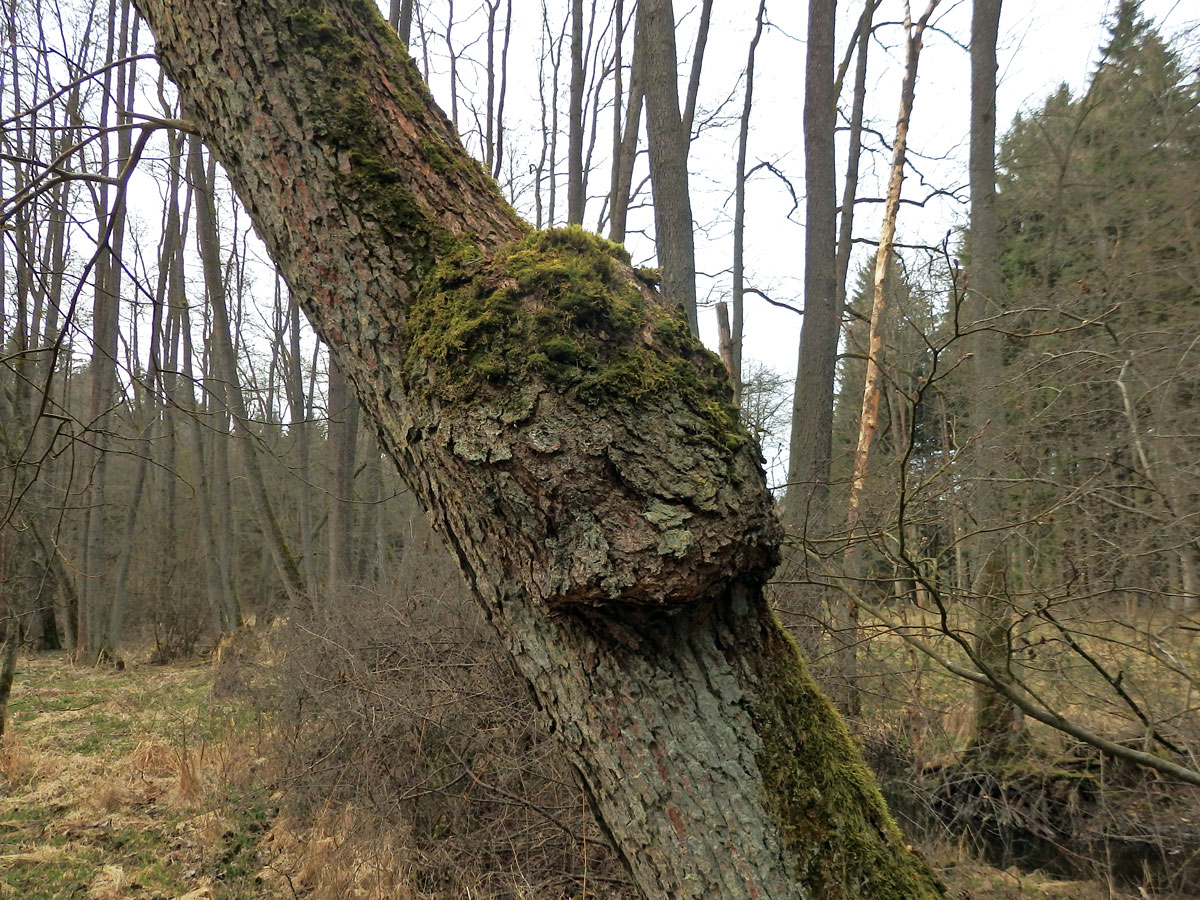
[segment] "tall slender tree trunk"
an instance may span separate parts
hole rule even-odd
[[[583,162],[584,129],[583,102],[585,88],[583,0],[571,0],[571,26],[569,104],[568,120],[568,224],[583,224],[585,197]]]
[[[783,513],[790,539],[781,574],[780,606],[794,618],[794,629],[805,653],[814,654],[819,644],[826,592],[807,556],[828,554],[822,542],[826,538],[834,397],[834,380],[840,321],[837,307],[835,226],[836,216],[834,138],[836,103],[834,92],[834,0],[810,0],[805,74],[804,131],[805,174],[804,315],[800,339],[790,434],[788,484]]]
[[[107,635],[110,542],[107,524],[108,454],[113,407],[117,400],[116,364],[118,351],[119,301],[123,273],[121,262],[125,228],[125,210],[123,202],[110,209],[110,192],[106,184],[97,190],[98,220],[105,223],[108,247],[99,257],[95,272],[95,290],[93,304],[93,346],[90,370],[90,424],[93,449],[89,475],[83,569],[78,593],[80,605],[75,654],[78,659],[96,663]],[[128,55],[131,8],[127,0],[110,0],[108,21],[109,41],[106,57],[111,61]],[[116,68],[116,86],[111,85],[111,70],[105,71],[101,118],[106,123],[113,95],[125,103],[134,73],[124,66]],[[128,159],[131,149],[131,132],[124,128],[117,133],[116,157],[118,162]],[[102,163],[107,173],[111,160],[108,136],[101,141]]]
[[[885,317],[887,308],[886,286],[889,279],[907,155],[907,142],[924,31],[940,0],[931,0],[914,27],[906,7],[904,26],[906,37],[906,60],[881,232],[873,272],[866,368],[847,508],[847,527],[846,574],[857,590],[865,575],[865,545],[857,539],[872,447],[878,427],[883,371]],[[842,708],[856,715],[860,707],[857,686],[858,611],[855,605],[840,599],[835,608],[834,650],[835,696]],[[865,40],[859,52],[865,53]]]
[[[840,318],[845,308],[849,266],[853,244],[853,231],[861,155],[861,146],[865,106],[868,54],[873,16],[882,0],[866,0],[858,25],[856,40],[857,50],[848,135],[847,165],[844,182],[838,225],[836,252],[836,295],[835,306]]]
[[[8,705],[15,676],[16,664],[20,641],[19,618],[10,606],[4,611],[3,622],[3,640],[0,646],[0,737],[4,736],[8,721]],[[0,573],[7,561],[4,547],[0,547]],[[0,536],[0,542],[4,541],[11,533],[7,532]]]
[[[289,430],[295,450],[295,473],[298,481],[296,497],[301,564],[309,598],[316,597],[319,589],[315,557],[311,465],[311,405],[305,392],[300,334],[300,310],[296,297],[288,292],[288,321],[289,343],[288,375],[285,383],[290,411]]]
[[[280,269],[346,372],[393,459],[451,545],[467,580],[576,768],[596,812],[647,898],[852,898],[912,900],[942,896],[928,868],[906,849],[853,742],[771,614],[761,588],[777,557],[778,530],[756,449],[737,426],[726,382],[669,302],[639,281],[617,249],[576,229],[531,235],[464,152],[387,24],[362,0],[244,0],[238,4],[141,0],[164,61],[188,107],[204,127]],[[564,353],[563,336],[580,342],[623,387],[615,397],[539,362],[538,348]],[[495,328],[447,339],[446,325],[472,310],[489,316]],[[576,321],[577,276],[591,284],[598,307]],[[561,314],[574,325],[538,330]]]
[[[374,437],[367,430],[363,436],[364,451],[366,456],[361,477],[363,486],[362,493],[363,512],[361,524],[357,532],[360,546],[356,576],[360,584],[368,586],[379,585],[383,562],[379,536],[383,518],[380,509],[383,498],[383,475],[382,458]]]
[[[615,101],[616,117],[614,128],[614,145],[612,169],[612,188],[609,239],[622,244],[626,235],[628,211],[643,108],[644,94],[643,77],[641,71],[643,56],[637,51],[636,23],[634,49],[624,111],[624,126],[619,128],[621,103]],[[620,57],[618,48],[615,82],[617,100],[621,97]],[[618,33],[623,35],[622,5],[621,0],[617,0]]]
[[[410,42],[411,30],[414,8],[414,0],[390,0],[389,11],[389,23],[407,47]]]
[[[327,585],[331,596],[345,588],[354,574],[354,481],[359,415],[358,402],[345,375],[331,357],[328,384],[328,432],[327,439],[329,486],[326,532],[328,545]]]
[[[543,5],[543,19],[544,39],[548,44],[544,49],[542,74],[539,78],[539,91],[542,107],[542,155],[536,168],[537,181],[536,192],[538,207],[537,223],[539,228],[544,224],[553,228],[557,220],[557,209],[559,110],[557,99],[559,95],[559,75],[562,57],[562,49],[570,16],[564,17],[562,26],[556,37],[551,28],[548,9]],[[551,87],[549,103],[544,92],[544,67],[548,58],[551,70]],[[547,177],[549,182],[545,203],[542,202],[542,183]],[[547,111],[550,119],[548,128],[546,120]]]
[[[1005,415],[999,393],[1003,378],[999,334],[980,328],[972,339],[972,371],[974,383],[969,407],[974,428],[983,432],[977,444],[980,483],[973,497],[978,532],[972,543],[975,576],[972,591],[977,606],[975,648],[978,664],[990,676],[1004,682],[1011,681],[1011,629],[1015,618],[1005,587],[1009,573],[1008,547],[1002,530],[1004,515],[1001,483],[1006,438]],[[994,314],[999,298],[999,234],[995,184],[996,80],[996,47],[1002,0],[974,0],[971,37],[970,224],[970,286],[965,298],[967,322],[979,322]],[[1010,754],[1021,728],[1021,715],[1016,706],[986,685],[975,686],[975,720],[970,752],[984,762],[995,762]]]
[[[692,334],[698,334],[698,321],[692,212],[687,164],[691,133],[685,129],[679,102],[675,27],[671,0],[639,0],[635,52],[643,57],[640,71],[644,79],[652,192],[654,197],[655,241],[662,274],[663,293],[684,308]]]
[[[206,307],[204,320],[208,326],[201,368],[203,373],[205,428],[203,438],[205,445],[204,457],[210,470],[208,474],[209,498],[212,508],[214,530],[212,537],[220,583],[228,589],[221,593],[222,604],[213,609],[213,623],[220,634],[227,634],[239,628],[242,621],[241,602],[234,576],[233,556],[234,526],[231,453],[234,437],[230,412],[229,385],[213,335],[213,304],[210,298]]]
[[[745,86],[739,132],[735,182],[735,199],[732,289],[732,318],[729,331],[729,366],[735,406],[741,407],[742,379],[742,351],[744,312],[744,248],[746,176],[750,116],[752,110],[756,51],[761,38],[766,5],[764,0],[760,0],[756,18],[756,28],[750,45],[745,72]]]
[[[185,257],[181,242],[169,279],[169,298],[181,344],[182,370],[181,389],[177,396],[177,404],[186,416],[186,426],[194,469],[193,473],[199,517],[198,528],[204,563],[203,569],[209,606],[215,616],[220,617],[222,610],[236,611],[237,602],[227,569],[221,564],[219,530],[216,518],[215,492],[211,488],[212,468],[209,464],[211,454],[206,449],[205,436],[206,430],[201,418],[201,408],[194,391],[198,381],[195,369],[198,358],[193,344],[191,316],[185,289]],[[187,232],[195,186],[187,182],[181,217],[181,231]],[[181,148],[177,163],[181,168],[185,165]]]
[[[804,310],[793,411],[787,510],[792,521],[802,522],[809,507],[819,510],[827,493],[831,450],[833,391],[839,323],[836,306],[835,223],[836,217],[834,139],[836,99],[833,95],[834,0],[810,0],[805,86],[804,130],[806,201]]]
[[[274,561],[282,584],[294,606],[300,603],[305,593],[299,570],[279,523],[265,481],[253,434],[237,368],[224,282],[220,266],[212,177],[212,171],[205,172],[198,143],[194,141],[189,162],[189,172],[196,187],[198,237],[207,293],[213,309],[213,339],[216,368],[223,380],[228,409],[234,420],[238,447],[246,470],[252,502],[266,543]],[[241,625],[239,609],[226,609],[227,627],[235,628]]]
[[[154,439],[154,431],[159,422],[158,381],[161,374],[160,347],[171,267],[175,262],[178,246],[183,242],[178,197],[178,168],[171,168],[167,194],[168,198],[151,326],[151,343],[146,380],[147,388],[142,413],[144,423],[139,436],[140,451],[122,533],[116,576],[108,617],[108,629],[105,641],[108,652],[116,655],[123,641],[124,624],[128,605],[128,586],[135,550],[137,521],[151,458],[160,443]]]

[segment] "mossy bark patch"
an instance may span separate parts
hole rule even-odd
[[[401,41],[367,4],[346,0],[365,9],[359,20],[365,29],[359,35],[344,28],[344,19],[333,17],[328,0],[297,0],[286,15],[287,28],[283,30],[311,62],[312,88],[308,100],[314,140],[336,157],[345,195],[376,229],[407,255],[416,277],[424,277],[464,239],[416,198],[423,192],[414,185],[417,167],[427,168],[433,177],[467,184],[482,195],[493,195],[497,205],[517,220],[494,181],[454,138],[454,127],[441,115]],[[396,166],[394,154],[388,154],[387,125],[379,119],[386,102],[395,102],[419,131],[415,136],[414,168]],[[390,72],[392,89],[385,99],[376,94],[379,74],[384,67]]]
[[[385,232],[402,240],[418,271],[429,271],[435,258],[447,250],[452,238],[417,204],[403,171],[380,156],[381,135],[366,78],[372,67],[371,47],[329,19],[323,3],[311,1],[298,3],[288,17],[288,31],[315,66],[314,81],[324,85],[312,93],[310,102],[315,141],[337,156],[340,174],[348,196]],[[413,79],[399,95],[413,99],[411,114],[422,113],[427,108],[420,79]],[[412,64],[405,58],[401,70]],[[427,138],[421,147],[435,144]],[[403,48],[394,48],[398,54],[405,55]]]
[[[539,382],[591,404],[647,404],[664,397],[680,397],[695,416],[697,430],[716,445],[732,451],[746,443],[720,362],[691,335],[683,315],[632,273],[624,248],[575,227],[535,233],[487,258],[471,245],[443,258],[416,298],[408,313],[408,370],[416,386],[450,403],[492,402],[515,389]]]
[[[774,619],[765,624],[765,650],[756,679],[751,711],[762,745],[758,758],[765,794],[765,805],[776,819],[784,845],[796,863],[798,880],[808,887],[811,900],[932,900],[945,897],[943,889],[924,862],[907,847],[845,723],[812,681],[795,643]]]

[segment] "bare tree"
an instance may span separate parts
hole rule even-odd
[[[755,32],[750,44],[744,78],[745,82],[743,105],[740,121],[735,182],[734,242],[732,268],[732,319],[729,330],[729,367],[735,406],[741,407],[742,377],[742,354],[744,319],[744,274],[745,190],[747,174],[747,157],[749,137],[749,125],[753,102],[754,72],[756,50],[761,38],[766,7],[765,0],[760,0],[756,18]]]
[[[835,223],[836,216],[834,138],[836,119],[833,70],[835,0],[810,0],[805,75],[804,132],[806,201],[805,206],[805,231],[804,318],[801,332],[789,447],[788,487],[783,510],[784,521],[798,545],[789,551],[782,570],[785,610],[796,616],[796,631],[803,648],[810,654],[818,648],[820,615],[824,593],[819,585],[811,584],[804,541],[824,535],[832,438],[834,376],[840,323],[837,309]]]
[[[980,665],[991,678],[1009,681],[1011,661],[1009,651],[1013,612],[1002,587],[1010,569],[1006,535],[997,529],[1006,518],[996,487],[1005,441],[1005,412],[998,398],[1002,379],[1000,335],[981,326],[974,336],[972,349],[974,386],[971,397],[971,416],[976,428],[981,429],[981,456],[993,469],[981,474],[981,487],[976,493],[974,515],[981,527],[973,544],[975,578],[972,592],[979,600],[976,648]],[[966,320],[981,323],[993,316],[1000,286],[998,227],[995,184],[996,82],[996,47],[1002,0],[974,0],[971,39],[970,224],[971,265]],[[982,758],[995,759],[1009,753],[1020,731],[1020,710],[988,685],[977,685],[974,747]]]
[[[450,542],[468,580],[581,775],[589,798],[646,897],[942,896],[928,868],[907,850],[842,723],[818,692],[764,600],[762,585],[776,559],[778,532],[755,449],[722,399],[725,381],[669,304],[640,281],[617,249],[576,229],[530,235],[464,152],[430,100],[401,44],[375,10],[360,4],[292,7],[274,0],[218,6],[147,0],[139,5],[156,32],[160,57],[237,188],[288,283],[337,354],[394,459]],[[574,356],[597,359],[594,374],[579,376],[566,363]]]
[[[692,212],[687,163],[690,140],[690,123],[686,124],[680,111],[674,17],[671,0],[639,0],[635,52],[643,57],[639,70],[644,80],[651,179],[654,197],[655,237],[664,293],[684,307],[692,333],[698,333],[698,322]]]

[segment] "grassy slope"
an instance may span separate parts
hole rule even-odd
[[[72,667],[61,654],[22,657],[13,694],[10,735],[0,746],[0,899],[41,900],[274,900],[352,895],[370,899],[423,897],[406,884],[404,848],[373,843],[369,861],[352,849],[352,834],[362,828],[355,816],[331,810],[330,821],[308,830],[275,818],[266,760],[271,730],[248,702],[216,701],[210,693],[215,669],[206,664],[135,668],[122,672]],[[978,865],[956,865],[951,847],[929,852],[954,896],[988,900],[1097,900],[1111,896],[1100,884],[1055,882]]]
[[[11,706],[10,735],[0,749],[0,896],[27,900],[188,898],[192,900],[234,900],[285,896],[258,876],[265,862],[258,849],[269,823],[270,802],[257,778],[262,734],[251,710],[210,700],[211,666],[144,667],[124,672],[71,667],[61,654],[21,658]]]

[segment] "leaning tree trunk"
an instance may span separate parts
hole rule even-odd
[[[252,215],[275,261],[352,382],[385,447],[455,551],[463,572],[577,768],[596,812],[647,898],[934,897],[941,893],[925,865],[905,849],[855,746],[763,602],[762,584],[776,561],[778,529],[755,449],[738,425],[718,363],[694,341],[675,309],[634,276],[621,249],[575,229],[533,235],[497,194],[479,165],[467,157],[394,36],[367,0],[254,0],[217,4],[198,0],[138,0],[159,41],[160,57]]]

